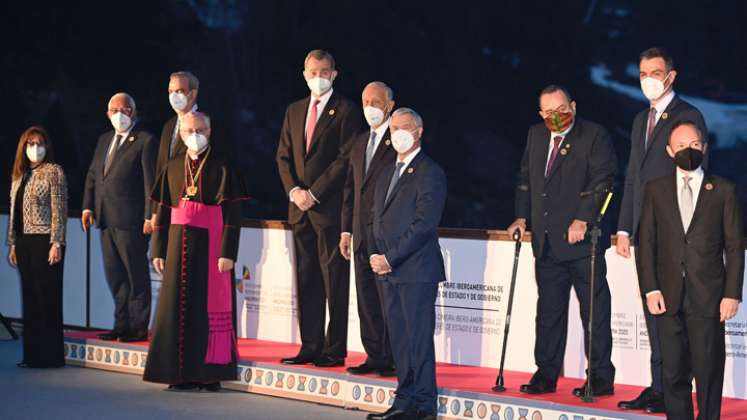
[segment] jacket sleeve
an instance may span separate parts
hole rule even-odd
[[[89,166],[85,180],[83,201],[81,210],[85,210],[87,209],[93,211],[95,216],[98,217],[95,213],[95,188],[97,175],[95,169],[97,166],[96,158],[101,147],[101,140],[100,138],[94,153],[93,158]]]
[[[141,156],[141,163],[143,172],[144,192],[145,196],[144,205],[144,219],[150,219],[154,211],[154,204],[151,199],[150,200],[156,175],[156,163],[158,155],[158,143],[152,135],[148,134],[144,140]]]
[[[61,166],[55,165],[50,177],[50,193],[51,215],[50,238],[50,243],[58,243],[65,246],[66,230],[66,226],[68,214],[68,194],[66,178]]]
[[[354,178],[352,161],[348,160],[347,171],[343,192],[343,198],[341,214],[341,232],[347,232],[352,233],[353,228],[352,223],[354,207],[354,197],[355,193],[354,188]]]
[[[636,130],[636,122],[634,121],[631,131],[631,138],[630,152],[624,184],[622,199],[618,218],[617,231],[624,231],[631,235],[634,233],[633,223],[634,223],[634,194],[635,185],[634,183],[638,176],[639,163],[637,159],[638,154],[637,151],[638,145],[634,138]]]
[[[340,138],[340,145],[338,151],[338,156],[313,183],[309,189],[317,200],[324,202],[325,198],[331,193],[338,191],[343,188],[347,171],[348,161],[348,157],[353,138],[361,132],[363,118],[357,107],[350,106],[348,111],[341,121],[339,134]]]
[[[657,277],[657,252],[656,248],[657,244],[657,236],[655,207],[651,184],[647,184],[644,189],[642,212],[638,231],[639,237],[638,243],[639,251],[639,285],[641,296],[645,296],[649,292],[656,290],[661,290]]]
[[[276,154],[276,160],[280,177],[287,196],[294,187],[301,185],[297,176],[295,169],[292,145],[291,130],[289,119],[290,107],[288,107],[285,114],[280,136],[278,147]]]
[[[403,262],[427,240],[432,236],[438,236],[437,230],[445,203],[446,197],[446,178],[444,172],[439,168],[435,167],[422,175],[426,178],[422,180],[422,186],[418,188],[415,206],[415,216],[413,221],[398,241],[384,255],[393,269]]]
[[[10,203],[8,220],[7,229],[7,246],[14,246],[16,237],[13,227],[13,217],[19,217],[13,213],[15,213],[14,208],[15,205],[16,185],[19,181],[12,181],[11,186],[9,203]]]
[[[587,181],[583,191],[589,193],[579,198],[579,203],[575,218],[588,223],[592,223],[596,220],[604,195],[598,192],[604,189],[611,189],[617,172],[617,160],[610,136],[605,129],[601,128],[591,146],[591,151],[589,156]]]
[[[529,173],[530,175],[529,159],[530,149],[531,129],[527,137],[526,144],[521,161],[517,181],[515,193],[515,217],[530,220],[531,202],[530,180]]]
[[[742,242],[743,226],[742,214],[738,197],[737,198],[736,189],[734,185],[730,185],[725,194],[723,214],[723,232],[724,238],[726,274],[726,282],[724,290],[724,297],[734,298],[741,301],[742,297],[742,293],[745,263],[744,256],[745,255]]]
[[[244,179],[238,171],[226,165],[222,170],[222,178],[218,201],[221,207],[223,218],[223,225],[222,240],[220,254],[221,257],[230,259],[235,262],[237,259],[240,237],[242,214],[242,202],[249,198]]]
[[[171,208],[171,196],[168,181],[168,168],[166,167],[162,172],[159,179],[154,186],[151,199],[154,202],[156,218],[151,237],[151,258],[166,258],[166,254],[168,246],[168,233],[170,224]]]

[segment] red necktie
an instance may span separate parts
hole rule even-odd
[[[320,101],[319,99],[315,99],[310,113],[306,131],[306,150],[307,154],[310,149],[316,124],[317,124],[317,118],[318,112],[317,108]]]
[[[546,177],[549,175],[552,169],[554,162],[556,159],[559,150],[559,146],[563,139],[563,136],[555,136],[553,139],[554,145],[550,156],[547,165],[545,176]]]
[[[655,107],[651,107],[649,113],[647,125],[647,132],[644,145],[646,149],[647,149],[652,139],[653,132],[656,124],[656,116],[657,112]]]

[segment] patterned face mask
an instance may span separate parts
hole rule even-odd
[[[562,112],[552,111],[549,116],[544,119],[544,123],[549,130],[554,133],[561,133],[568,129],[573,122],[574,116],[572,112]]]

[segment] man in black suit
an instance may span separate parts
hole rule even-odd
[[[368,244],[371,268],[382,284],[386,321],[391,341],[398,381],[395,399],[390,409],[383,413],[368,415],[368,419],[436,419],[436,399],[435,354],[433,337],[435,329],[435,302],[439,282],[446,281],[444,264],[438,240],[438,226],[445,203],[447,192],[446,176],[441,167],[421,150],[423,123],[421,117],[410,108],[400,108],[392,114],[390,125],[393,146],[398,154],[396,160],[383,169],[375,188],[373,216]]]
[[[312,95],[290,104],[286,110],[276,156],[280,177],[290,201],[288,221],[292,225],[296,261],[298,310],[302,347],[297,356],[281,359],[285,364],[306,364],[311,362],[320,367],[342,366],[347,353],[347,333],[349,281],[349,265],[342,257],[338,246],[340,235],[340,217],[342,205],[342,192],[347,172],[348,142],[362,130],[362,119],[358,106],[333,91],[332,83],[337,74],[333,57],[324,50],[312,50],[304,61],[304,75]],[[329,312],[329,322],[325,338],[325,301]]]
[[[648,309],[657,319],[663,366],[664,395],[667,418],[680,420],[693,419],[692,378],[697,382],[698,420],[714,420],[720,418],[720,412],[725,360],[724,322],[736,315],[741,298],[744,272],[743,229],[740,207],[735,185],[725,179],[704,173],[700,166],[706,147],[705,139],[696,122],[683,121],[673,126],[666,152],[678,166],[675,173],[651,181],[645,186],[639,232],[640,275],[639,280],[641,293],[645,295]]]
[[[114,328],[109,332],[99,335],[101,339],[127,341],[147,341],[151,304],[150,272],[147,259],[148,235],[152,232],[150,195],[154,180],[157,149],[157,144],[150,133],[135,128],[136,106],[131,96],[125,93],[117,93],[109,100],[107,115],[115,129],[100,136],[86,179],[83,204],[82,223],[85,231],[96,221],[101,231],[101,244],[107,281],[115,301]]]
[[[698,110],[677,96],[673,90],[673,85],[678,73],[673,66],[673,60],[663,49],[651,48],[640,54],[639,61],[641,87],[650,104],[649,108],[638,113],[634,120],[631,133],[631,148],[622,202],[619,215],[616,248],[617,253],[626,258],[631,257],[630,245],[636,243],[644,185],[650,180],[674,173],[674,165],[666,152],[668,137],[671,127],[681,121],[694,121],[703,133],[707,132],[703,117]],[[622,409],[644,410],[651,413],[664,412],[663,390],[660,346],[657,336],[656,319],[648,311],[643,303],[651,352],[650,363],[652,382],[637,398],[629,401],[621,401],[618,405]]]
[[[612,394],[615,370],[611,360],[612,339],[611,334],[611,299],[606,277],[606,266],[603,252],[609,245],[609,234],[603,234],[597,249],[594,295],[593,331],[588,331],[590,279],[590,260],[591,248],[586,233],[597,217],[601,192],[611,189],[617,166],[617,161],[609,135],[601,125],[576,118],[576,104],[565,89],[552,84],[539,93],[540,114],[545,124],[536,124],[530,128],[518,179],[516,194],[516,220],[508,229],[509,233],[519,229],[522,236],[527,227],[527,219],[532,228],[532,242],[538,291],[536,337],[534,354],[538,369],[529,383],[521,386],[521,392],[533,394],[553,392],[562,367],[567,336],[568,302],[570,291],[573,286],[578,297],[585,334],[592,336],[592,354],[587,354],[593,369],[591,379],[595,396]],[[584,387],[574,389],[574,395],[582,396]]]
[[[343,257],[349,260],[353,251],[357,299],[361,338],[367,357],[365,363],[346,369],[353,374],[367,374],[375,372],[381,376],[394,376],[392,355],[388,336],[382,313],[381,282],[377,282],[369,264],[367,225],[371,216],[376,180],[381,176],[383,168],[394,162],[397,152],[391,147],[390,132],[390,115],[394,106],[392,90],[383,82],[372,82],[367,85],[362,94],[364,115],[370,127],[351,142],[351,149],[348,164],[348,172],[343,195],[342,224],[342,232],[340,240],[340,249]]]
[[[197,111],[197,106],[196,102],[199,91],[199,79],[193,74],[186,71],[179,71],[171,74],[169,78],[168,91],[169,102],[176,114],[167,121],[163,127],[160,139],[156,171],[157,176],[159,176],[171,158],[185,153],[186,149],[179,133],[179,117],[187,113]]]

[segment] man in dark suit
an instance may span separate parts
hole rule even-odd
[[[290,201],[288,220],[292,226],[296,261],[298,310],[302,347],[297,356],[281,359],[285,364],[306,364],[311,362],[320,367],[342,366],[347,353],[347,333],[349,281],[349,265],[342,257],[338,246],[340,235],[340,217],[342,205],[342,192],[347,172],[348,142],[362,130],[362,119],[358,106],[333,91],[332,83],[337,74],[333,57],[327,51],[313,50],[306,56],[303,73],[312,95],[290,104],[286,110],[276,156],[280,177]],[[329,312],[329,321],[325,339],[325,301]]]
[[[398,153],[396,163],[390,163],[382,172],[375,189],[373,215],[368,245],[372,272],[377,274],[382,287],[386,321],[391,341],[398,381],[395,399],[390,409],[383,413],[368,415],[368,419],[436,419],[436,396],[435,355],[433,336],[435,328],[435,301],[439,282],[446,281],[444,264],[438,240],[438,226],[446,200],[447,188],[445,173],[438,164],[421,151],[423,124],[421,117],[410,108],[400,108],[392,114],[390,125],[393,146]]]
[[[678,72],[673,67],[673,60],[663,49],[651,48],[640,54],[639,67],[642,90],[650,102],[649,108],[638,113],[634,120],[631,133],[631,148],[622,202],[619,215],[616,248],[617,253],[626,258],[631,257],[630,245],[636,243],[644,185],[650,180],[674,173],[674,165],[666,152],[668,137],[671,127],[681,121],[694,121],[703,133],[707,132],[704,120],[700,112],[675,94],[672,88]],[[664,412],[663,390],[660,345],[657,338],[656,319],[648,311],[643,303],[651,352],[650,363],[652,382],[637,398],[629,401],[621,401],[618,405],[622,409],[643,410],[653,413]]]
[[[640,290],[645,296],[648,309],[657,319],[663,366],[664,395],[667,418],[680,420],[693,419],[692,378],[697,382],[698,420],[714,420],[720,418],[720,412],[725,360],[724,322],[736,315],[741,298],[744,272],[743,229],[740,207],[735,185],[726,179],[706,174],[700,166],[706,147],[705,139],[696,122],[683,121],[673,126],[667,150],[677,166],[675,173],[651,181],[645,186],[639,232],[640,276]]]
[[[597,217],[601,192],[610,189],[618,166],[610,138],[605,129],[597,124],[576,118],[576,104],[565,89],[552,84],[539,93],[540,114],[545,124],[536,124],[530,128],[518,179],[516,195],[516,220],[508,229],[509,233],[519,229],[522,236],[529,220],[532,230],[532,242],[538,291],[536,337],[534,354],[538,369],[529,383],[521,386],[521,392],[533,394],[553,392],[562,367],[567,336],[568,302],[570,291],[573,286],[579,299],[581,316],[586,336],[592,336],[592,354],[586,356],[592,366],[591,380],[595,396],[612,394],[615,370],[611,360],[612,339],[611,334],[611,299],[606,277],[604,251],[609,245],[609,234],[603,234],[599,243],[594,282],[594,327],[588,332],[591,246],[586,234]],[[583,396],[584,387],[574,389],[574,395]]]
[[[148,235],[152,232],[150,192],[154,181],[157,145],[150,133],[135,128],[136,106],[131,96],[125,93],[117,93],[109,100],[107,115],[115,129],[100,136],[86,179],[83,204],[82,224],[85,231],[96,221],[101,231],[101,244],[107,281],[115,301],[114,328],[109,332],[99,335],[101,339],[127,341],[147,341],[151,304],[150,272],[147,257]]]
[[[165,123],[162,130],[159,146],[156,173],[158,177],[172,157],[185,153],[186,148],[179,134],[179,117],[186,114],[197,110],[196,100],[199,92],[199,81],[197,77],[191,73],[186,71],[179,71],[171,74],[169,80],[168,88],[169,102],[176,114]]]
[[[343,195],[342,222],[342,232],[340,240],[340,249],[343,257],[349,260],[353,251],[357,299],[361,338],[367,357],[365,363],[346,369],[353,374],[367,374],[375,372],[381,376],[394,376],[393,363],[390,345],[382,313],[381,282],[377,282],[369,264],[367,225],[371,216],[376,180],[381,176],[383,168],[394,162],[397,153],[391,146],[389,123],[394,104],[392,90],[383,82],[372,82],[367,85],[362,94],[363,110],[370,129],[362,133],[351,142],[351,149],[348,164],[348,172]]]

